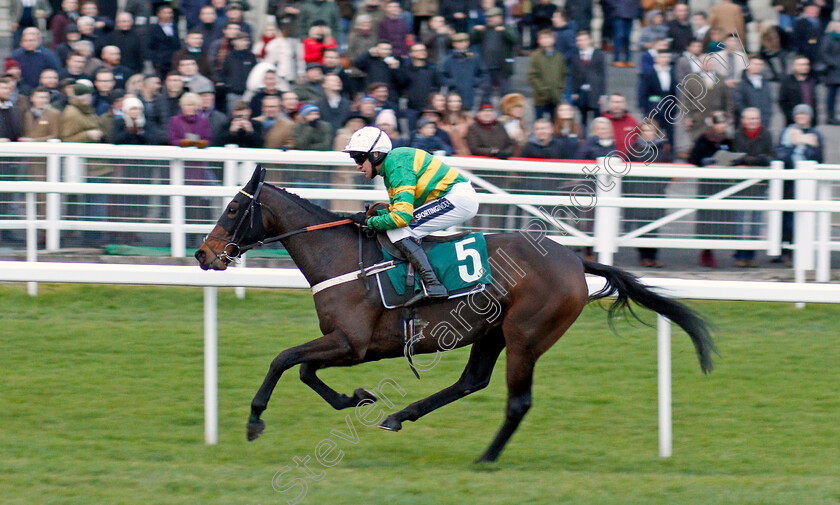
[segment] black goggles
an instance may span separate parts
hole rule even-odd
[[[368,158],[368,153],[362,152],[351,152],[349,153],[354,162],[358,165],[362,165]]]

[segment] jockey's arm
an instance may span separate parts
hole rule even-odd
[[[388,213],[371,217],[366,223],[369,228],[377,230],[386,230],[408,226],[413,218],[414,205],[417,176],[411,168],[399,167],[386,178],[390,199]]]

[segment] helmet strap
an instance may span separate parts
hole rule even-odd
[[[373,148],[375,147],[382,135],[384,131],[380,130],[377,136],[367,154],[370,162],[371,162],[373,175],[375,178],[378,174],[377,166],[383,162],[387,154],[387,153],[376,152],[372,152]]]

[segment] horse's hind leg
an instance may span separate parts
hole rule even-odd
[[[509,347],[507,353],[507,373],[508,399],[505,420],[500,430],[491,444],[485,452],[476,462],[491,462],[495,461],[531,406],[531,390],[535,360],[528,352],[522,349],[513,349]]]
[[[500,329],[495,331],[473,344],[468,362],[461,376],[456,383],[389,416],[378,427],[392,431],[400,430],[402,421],[415,421],[421,417],[439,408],[474,392],[485,388],[489,383],[492,372],[498,357],[505,345],[505,341]]]
[[[311,388],[336,410],[340,410],[357,406],[361,401],[366,400],[376,401],[376,396],[372,393],[362,388],[357,388],[354,392],[353,396],[338,393],[317,377],[316,372],[321,367],[313,363],[303,363],[300,367],[300,380]]]

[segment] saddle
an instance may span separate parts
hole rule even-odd
[[[469,235],[471,232],[464,231],[443,235],[428,235],[422,239],[421,246],[427,254],[437,244],[456,241]],[[406,261],[404,255],[393,244],[385,231],[377,231],[376,238],[381,250],[397,260]]]

